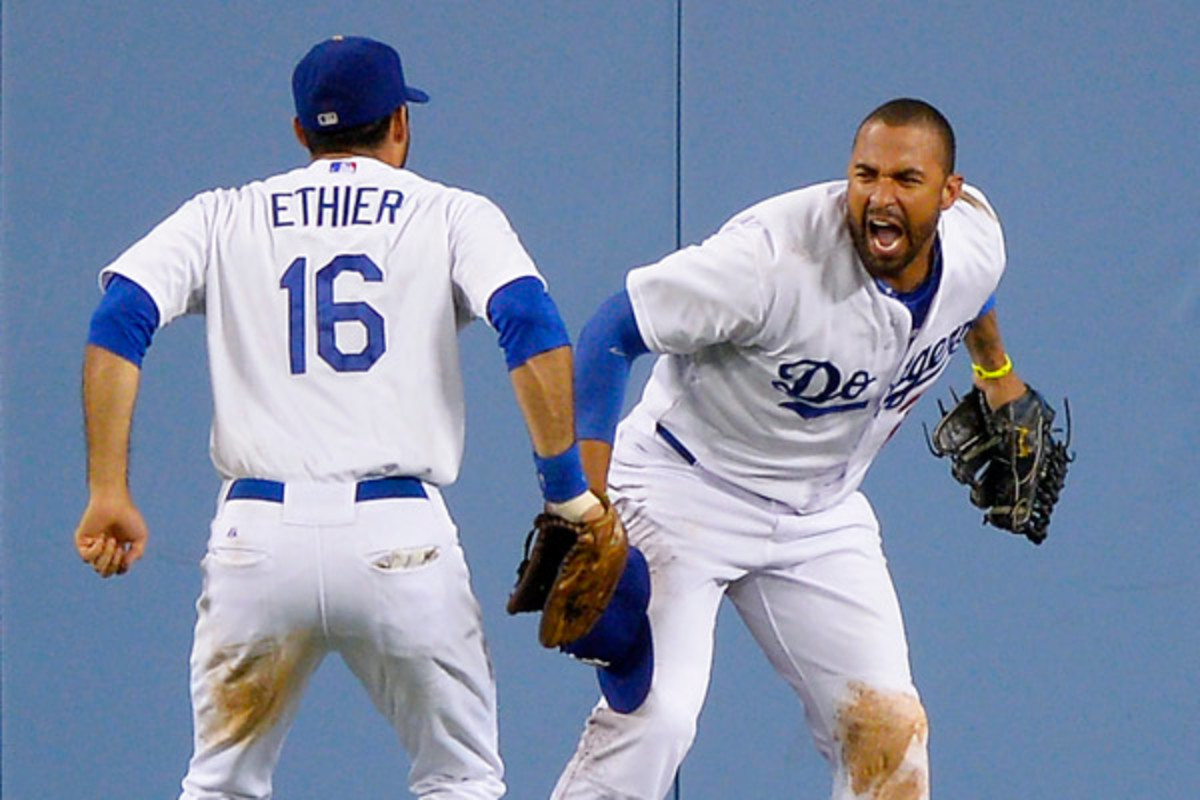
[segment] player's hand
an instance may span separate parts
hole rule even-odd
[[[75,545],[79,556],[103,578],[125,573],[142,556],[148,536],[148,529],[140,512],[127,494],[101,495],[93,494],[75,532]]]
[[[589,490],[585,490],[581,495],[562,503],[546,502],[545,507],[546,512],[572,522],[593,522],[603,517],[606,511],[604,506],[596,495]]]
[[[1027,390],[1026,384],[1014,373],[1010,373],[998,379],[985,380],[975,377],[974,384],[984,395],[988,406],[993,411],[1002,407],[1024,395]]]

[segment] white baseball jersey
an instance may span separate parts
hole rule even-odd
[[[368,157],[326,160],[238,188],[199,193],[101,272],[101,281],[118,272],[144,287],[158,306],[161,326],[186,313],[204,312],[215,410],[211,441],[213,463],[224,478],[253,477],[278,480],[347,481],[378,475],[406,475],[437,484],[451,483],[459,473],[464,437],[464,405],[456,331],[471,318],[484,316],[490,294],[513,279],[539,274],[501,211],[484,197],[436,183]]]
[[[657,361],[639,404],[625,425],[664,426],[710,471],[742,487],[806,513],[828,508],[857,489],[874,457],[919,397],[943,370],[999,281],[1006,261],[999,221],[980,191],[966,186],[963,198],[941,215],[938,230],[943,262],[939,286],[922,327],[913,332],[911,315],[902,303],[880,287],[859,262],[846,222],[846,181],[837,181],[809,187],[768,199],[735,216],[708,240],[627,274],[627,288],[642,338],[651,350],[665,355]]]

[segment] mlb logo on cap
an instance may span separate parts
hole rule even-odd
[[[408,102],[425,103],[430,98],[424,91],[406,85],[398,52],[388,45],[365,37],[337,36],[315,45],[299,63],[293,73],[292,84],[296,113],[303,128],[312,131],[336,131],[363,125],[380,120]]]

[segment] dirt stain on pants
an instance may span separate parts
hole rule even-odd
[[[922,754],[928,734],[927,719],[919,700],[911,694],[882,692],[858,682],[849,685],[849,696],[837,713],[837,736],[841,743],[842,759],[856,797],[878,800],[919,800],[927,796],[927,767],[924,755],[909,763],[909,749],[916,748]]]
[[[309,641],[307,636],[298,634],[281,640],[269,638],[248,644],[231,646],[216,651],[209,667],[218,673],[213,693],[215,715],[205,737],[213,744],[226,746],[243,742],[273,727],[295,694],[297,670]]]

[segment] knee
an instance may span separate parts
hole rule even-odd
[[[672,701],[660,696],[648,705],[643,735],[651,739],[668,745],[673,752],[684,753],[690,746],[696,734],[699,710],[694,704],[678,701]]]
[[[878,690],[857,682],[848,686],[848,695],[837,713],[837,736],[840,746],[842,767],[855,797],[918,800],[928,797],[928,775],[927,752],[928,722],[919,698],[910,693]]]
[[[655,688],[641,707],[631,714],[622,714],[607,707],[595,710],[588,721],[585,738],[590,739],[593,746],[588,749],[596,753],[603,748],[597,746],[601,742],[615,750],[630,748],[637,750],[649,761],[660,763],[671,770],[682,760],[695,738],[700,706],[686,698],[659,691]]]

